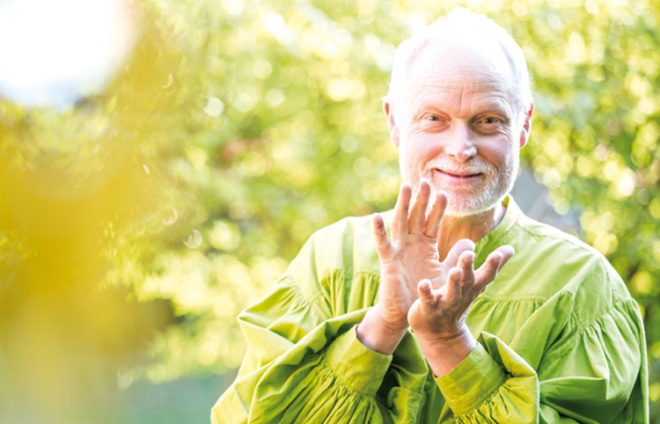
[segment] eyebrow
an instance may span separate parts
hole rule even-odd
[[[416,98],[412,104],[411,109],[413,116],[417,116],[423,111],[429,110],[445,114],[450,114],[442,106],[441,102],[437,102],[438,96],[423,95]],[[492,99],[487,99],[478,103],[477,103],[475,108],[477,112],[473,114],[476,115],[491,112],[496,112],[504,114],[508,119],[513,111],[507,100],[503,102]],[[496,96],[495,97],[501,98],[505,96]]]

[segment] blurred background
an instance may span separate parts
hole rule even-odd
[[[395,46],[415,29],[458,5],[488,14],[511,33],[525,52],[533,79],[536,111],[531,140],[523,152],[524,172],[515,194],[526,211],[576,234],[608,256],[641,306],[647,329],[653,423],[660,423],[660,75],[660,1],[553,0],[481,1],[382,0],[294,1],[272,0],[60,0],[1,0],[0,9],[0,333],[0,423],[208,423],[210,407],[232,379],[245,349],[234,318],[242,308],[266,293],[312,231],[347,215],[361,215],[392,207],[400,183],[395,148],[390,144],[380,99],[385,94]]]

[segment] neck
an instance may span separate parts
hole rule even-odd
[[[456,242],[462,239],[469,239],[476,243],[498,225],[504,216],[506,209],[502,203],[498,202],[494,207],[478,214],[466,216],[444,216],[441,222],[438,241],[438,250],[440,259],[444,259],[451,248]]]

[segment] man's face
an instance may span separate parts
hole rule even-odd
[[[519,163],[519,150],[527,140],[531,110],[526,114],[517,110],[516,93],[510,74],[510,68],[503,55],[489,54],[459,46],[434,46],[432,41],[418,55],[408,69],[407,80],[392,105],[385,105],[393,141],[399,146],[400,167],[403,178],[414,187],[418,187],[421,180],[426,177],[435,191],[443,190],[449,199],[446,214],[457,216],[473,215],[492,208],[510,191],[517,175]]]

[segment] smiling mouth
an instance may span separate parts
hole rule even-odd
[[[466,179],[471,178],[478,177],[482,175],[482,173],[459,172],[455,171],[447,171],[436,168],[433,170],[444,175],[454,178]]]

